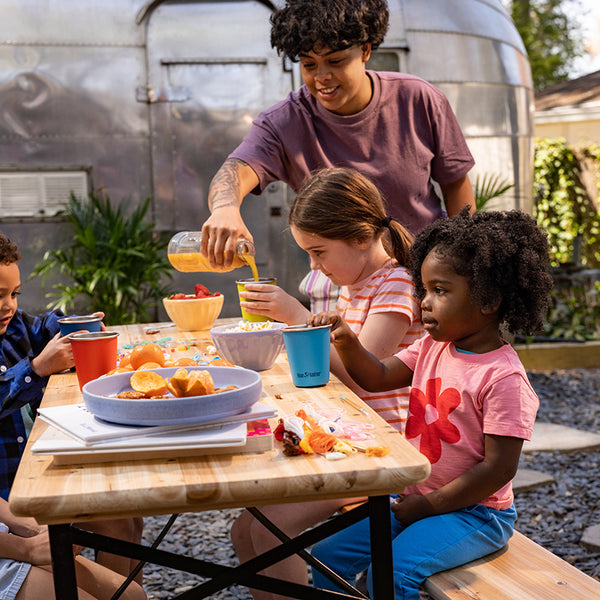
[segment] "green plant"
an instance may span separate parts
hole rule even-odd
[[[86,311],[103,311],[106,315],[106,321],[112,324],[124,324],[150,321],[149,310],[154,307],[159,299],[167,295],[167,288],[160,282],[166,277],[171,278],[171,271],[166,252],[167,241],[158,239],[146,217],[150,203],[150,197],[136,206],[129,216],[122,211],[129,203],[123,202],[115,208],[112,204],[109,197],[99,192],[91,192],[87,200],[80,200],[72,194],[66,208],[62,213],[73,230],[72,243],[66,248],[48,251],[29,277],[41,276],[44,284],[49,275],[58,273],[70,277],[71,283],[60,283],[53,286],[54,291],[45,295],[53,299],[48,308],[59,308],[67,313],[83,301]]]
[[[572,338],[582,340],[600,340],[600,282],[595,282],[590,290],[579,286],[572,286],[567,289],[556,289],[552,290],[546,325],[544,326],[545,332],[549,337],[562,338]]]
[[[572,0],[513,0],[508,2],[510,13],[524,44],[528,57],[535,89],[539,90],[561,81],[567,80],[573,68],[575,59],[584,54],[581,31],[579,27],[577,14]]]
[[[552,266],[557,267],[556,274],[567,273],[567,280],[555,280],[544,329],[546,336],[557,338],[573,338],[583,340],[600,340],[600,283],[583,284],[581,279],[569,278],[569,273],[576,275],[583,265],[588,268],[600,268],[600,215],[597,208],[598,192],[591,183],[600,176],[600,147],[592,144],[575,148],[568,146],[565,139],[536,139],[534,162],[534,186],[535,214],[538,223],[548,234]],[[588,169],[588,187],[584,185],[583,177],[584,169]]]
[[[582,240],[581,263],[592,268],[600,268],[600,216],[594,203],[597,198],[590,198],[581,180],[581,165],[572,148],[568,147],[564,138],[536,140],[534,163],[534,186],[535,212],[538,224],[548,232],[552,263],[555,267],[562,263],[574,262],[574,245],[578,238]],[[581,149],[582,154],[592,159],[596,165],[600,165],[600,147],[591,144]]]
[[[474,191],[476,206],[476,210],[482,210],[489,201],[500,196],[513,187],[515,185],[509,183],[498,174],[491,174],[487,173],[480,177],[479,173],[476,177],[474,187]]]

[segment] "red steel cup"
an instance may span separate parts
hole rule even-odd
[[[102,331],[98,332],[74,333],[69,335],[80,389],[88,382],[101,376],[116,368],[118,344],[117,344],[118,332]]]

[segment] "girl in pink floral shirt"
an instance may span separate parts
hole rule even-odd
[[[513,348],[500,337],[500,325],[505,323],[510,331],[534,332],[541,327],[552,283],[548,270],[548,249],[546,237],[530,216],[520,212],[481,212],[470,216],[465,209],[459,215],[430,225],[414,240],[409,266],[421,304],[422,321],[428,335],[391,357],[380,360],[364,349],[350,327],[335,313],[322,313],[312,318],[312,324],[332,324],[331,340],[348,373],[363,388],[373,392],[411,385],[406,438],[431,461],[431,475],[425,482],[406,488],[391,506],[396,600],[419,600],[419,585],[431,574],[472,561],[501,548],[512,535],[516,512],[514,508],[511,481],[516,472],[523,441],[530,439],[539,401]],[[356,574],[370,567],[369,520],[364,520],[313,546],[313,555],[352,584]],[[325,577],[313,569],[314,586],[341,591]],[[371,592],[370,568],[367,581]]]

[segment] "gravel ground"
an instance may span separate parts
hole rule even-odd
[[[572,453],[542,452],[522,455],[521,466],[554,475],[555,483],[529,491],[517,493],[515,504],[519,513],[518,529],[544,547],[593,577],[600,580],[600,552],[587,550],[578,543],[586,528],[600,524],[600,448],[593,451]],[[595,433],[600,433],[600,369],[582,369],[557,371],[546,373],[529,373],[531,383],[540,397],[539,421],[560,424]]]
[[[600,580],[600,552],[588,551],[578,543],[586,527],[600,524],[600,450],[579,453],[540,452],[523,455],[520,466],[554,475],[555,480],[553,484],[518,493],[516,503],[519,514],[518,529],[541,545],[595,578]],[[540,397],[539,421],[565,425],[600,434],[600,370],[591,369],[529,373],[531,383]],[[231,522],[240,513],[239,509],[181,515],[159,548],[231,565],[238,564],[228,534]],[[144,586],[151,600],[174,598],[200,581],[194,576],[147,564],[144,570]],[[168,516],[145,518],[145,543],[151,544]],[[252,600],[246,588],[233,587],[216,594],[215,600]]]
[[[186,513],[180,515],[159,547],[162,550],[184,554],[197,558],[233,566],[238,564],[229,536],[230,525],[242,510],[207,511],[202,513]],[[150,600],[167,599],[173,598],[202,581],[202,579],[190,574],[147,564],[144,568],[144,588]],[[150,544],[170,517],[165,515],[158,517],[149,517],[144,519],[144,542]],[[235,586],[218,593],[215,598],[219,600],[253,600],[246,587]]]

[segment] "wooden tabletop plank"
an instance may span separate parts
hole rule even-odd
[[[262,372],[264,402],[277,408],[280,416],[291,414],[303,407],[312,406],[321,411],[343,410],[345,418],[374,425],[375,438],[367,444],[389,446],[391,450],[387,456],[378,458],[355,453],[345,459],[332,461],[318,455],[290,457],[283,456],[281,445],[276,442],[273,450],[257,454],[229,454],[163,459],[125,460],[121,462],[56,466],[50,457],[30,454],[30,446],[47,426],[39,418],[35,423],[9,499],[12,510],[17,514],[35,517],[41,523],[58,523],[110,518],[196,511],[276,503],[385,494],[402,490],[406,485],[424,480],[429,475],[429,462],[399,434],[334,377],[328,385],[317,388],[297,388],[292,384],[286,357],[283,352],[271,370]],[[74,372],[52,376],[43,399],[43,406],[81,402],[82,398]],[[143,340],[173,338],[174,342],[208,339],[208,332],[180,332],[176,330],[161,330],[160,334],[145,336],[142,325],[118,327],[120,347]],[[177,351],[191,355],[203,347],[182,343]],[[362,405],[366,414],[353,406]]]

